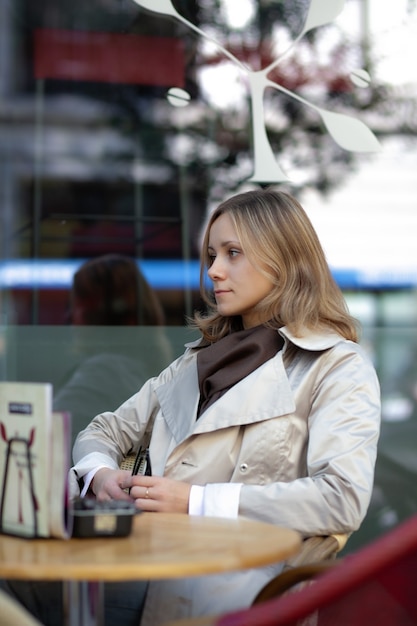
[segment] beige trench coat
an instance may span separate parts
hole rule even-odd
[[[283,327],[280,332],[284,338],[284,349],[233,387],[195,421],[199,397],[196,362],[199,341],[188,345],[184,354],[157,377],[149,381],[114,413],[102,413],[79,436],[74,448],[75,472],[81,477],[99,464],[117,468],[124,454],[137,447],[151,414],[155,419],[150,449],[153,474],[200,485],[235,482],[244,484],[240,492],[239,515],[293,528],[305,536],[352,532],[358,528],[367,511],[371,495],[380,423],[380,391],[374,367],[360,346],[331,333],[321,334],[306,332],[302,338],[295,338]],[[248,606],[260,588],[283,567],[278,565],[266,568],[231,574],[175,581],[154,582],[150,584],[141,626],[157,626],[170,619],[225,611]],[[214,501],[208,510],[216,510]],[[73,479],[73,493],[78,491]]]

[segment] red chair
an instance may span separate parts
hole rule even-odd
[[[364,548],[335,562],[323,573],[316,577],[312,584],[265,602],[256,603],[248,609],[226,614],[210,622],[216,626],[296,626],[313,624],[317,626],[409,626],[417,624],[417,516],[416,514]],[[309,567],[308,575],[310,576],[313,568]]]

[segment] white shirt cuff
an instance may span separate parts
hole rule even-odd
[[[204,491],[204,487],[196,485],[192,485],[191,487],[189,499],[189,507],[188,511],[189,515],[194,515],[199,516],[203,515],[203,507]]]
[[[242,486],[241,482],[240,483],[209,484],[204,487],[196,485],[191,486],[189,505],[189,515],[196,515],[231,518],[238,518],[240,491]]]

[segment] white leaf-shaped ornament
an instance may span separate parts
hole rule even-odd
[[[357,69],[351,72],[350,77],[352,81],[357,87],[364,88],[368,87],[371,83],[371,78],[369,74],[366,70],[362,69]]]
[[[312,29],[330,22],[336,18],[340,14],[343,9],[345,0],[311,0],[305,23],[303,28],[302,35]]]
[[[183,107],[188,106],[191,100],[190,94],[186,91],[180,88],[173,87],[168,90],[167,95],[167,99],[173,107]]]
[[[179,15],[177,11],[172,4],[171,0],[132,0],[139,6],[153,12],[170,16],[179,17]]]
[[[375,152],[381,149],[380,144],[371,130],[361,121],[346,115],[327,111],[320,110],[321,117],[329,133],[338,144],[346,150],[354,152]]]

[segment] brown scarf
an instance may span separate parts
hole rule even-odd
[[[234,332],[215,343],[201,349],[197,356],[197,364],[200,395],[200,400],[197,418],[213,403],[218,399],[230,388],[275,355],[283,347],[283,339],[276,330],[261,325],[252,328]]]

